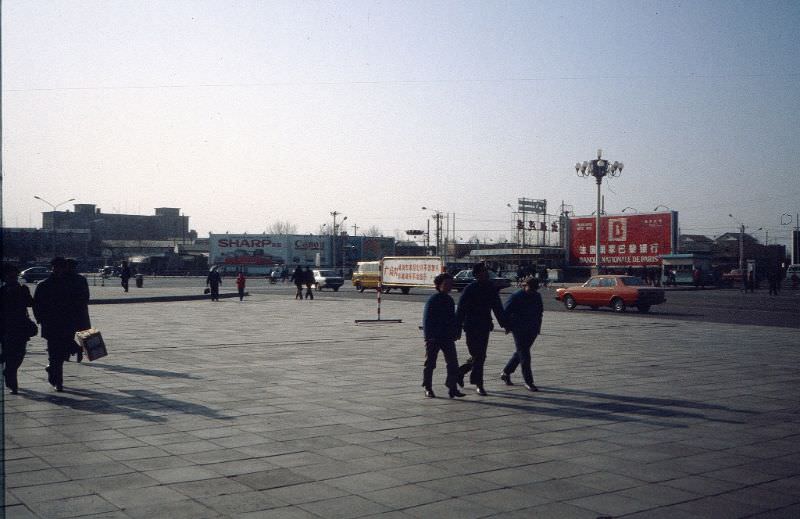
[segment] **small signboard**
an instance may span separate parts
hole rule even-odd
[[[430,287],[434,287],[434,278],[442,272],[442,261],[440,257],[432,257],[420,256],[408,257],[397,256],[383,258],[381,270],[382,275],[381,282],[384,286]]]

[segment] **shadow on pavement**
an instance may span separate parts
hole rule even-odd
[[[99,368],[120,373],[138,375],[143,375],[155,377],[163,377],[189,379],[197,379],[201,378],[186,373],[163,370],[159,370],[133,367],[118,365],[99,363],[95,361],[87,365],[95,368]]]
[[[494,396],[517,401],[519,403],[505,403],[489,400],[464,399],[459,401],[467,403],[493,406],[561,418],[576,418],[593,419],[602,421],[633,422],[662,427],[687,428],[690,424],[677,424],[673,421],[662,421],[658,418],[672,418],[701,420],[718,423],[741,424],[746,422],[721,418],[714,418],[699,412],[691,412],[673,409],[675,407],[698,409],[718,410],[735,413],[759,414],[753,411],[731,409],[723,406],[718,406],[680,400],[632,397],[580,391],[561,390],[556,388],[544,388],[540,386],[540,391],[536,393],[515,394],[507,393],[493,393]],[[603,402],[559,397],[560,394],[575,394],[595,398],[605,398],[613,401]]]
[[[202,416],[213,419],[224,420],[231,420],[233,417],[226,416],[211,408],[201,405],[168,398],[160,394],[145,390],[120,390],[124,394],[112,393],[104,393],[86,389],[74,389],[66,388],[63,393],[44,393],[27,390],[19,394],[33,400],[53,403],[77,410],[101,414],[118,414],[153,423],[162,423],[167,421],[166,413],[182,413]],[[78,396],[84,398],[74,398],[70,395]]]

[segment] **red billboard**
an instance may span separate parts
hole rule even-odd
[[[659,213],[606,215],[600,217],[600,254],[601,266],[610,267],[637,267],[661,265],[661,256],[674,253],[674,246],[677,242],[677,211]],[[596,221],[594,216],[588,217],[569,218],[569,263],[574,266],[593,266],[595,262],[595,246],[596,242],[595,229]]]

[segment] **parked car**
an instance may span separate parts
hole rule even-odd
[[[121,268],[114,266],[104,266],[97,271],[103,278],[118,277],[120,276]]]
[[[20,274],[20,276],[26,283],[37,282],[45,279],[49,277],[52,272],[48,267],[43,267],[31,267],[22,271]]]
[[[666,301],[664,289],[646,285],[642,279],[633,276],[619,275],[601,275],[592,277],[582,285],[557,289],[555,299],[563,302],[567,310],[572,310],[579,305],[586,305],[594,309],[604,306],[610,307],[616,312],[624,312],[628,306],[636,307],[641,313],[647,313],[653,305],[661,304]]]
[[[313,273],[315,281],[315,288],[320,291],[324,288],[330,288],[337,292],[344,283],[344,278],[332,270],[318,270],[314,269]]]
[[[471,269],[467,269],[459,272],[454,276],[454,281],[453,286],[454,290],[459,291],[463,290],[464,288],[475,280]],[[511,286],[511,282],[508,278],[499,276],[491,270],[488,271],[490,281],[498,291]]]
[[[733,269],[728,272],[722,274],[720,282],[721,286],[733,287],[742,284],[743,274],[741,270],[737,269]]]

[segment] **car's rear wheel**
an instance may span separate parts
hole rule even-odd
[[[650,309],[650,305],[638,305],[637,308],[640,313],[648,313]]]
[[[333,288],[334,292],[338,292],[339,288],[338,286],[334,287]]]
[[[620,298],[616,297],[618,298],[614,298],[611,302],[611,306],[614,311],[618,313],[622,313],[625,312],[626,308],[625,302]]]
[[[402,287],[401,290],[404,295],[405,295],[409,294],[410,290],[410,288],[408,287]]]
[[[318,291],[322,290],[321,289],[320,284],[318,283],[315,284],[315,289]]]
[[[569,295],[566,295],[564,299],[564,305],[567,310],[574,310],[577,305],[577,304],[573,296]]]

